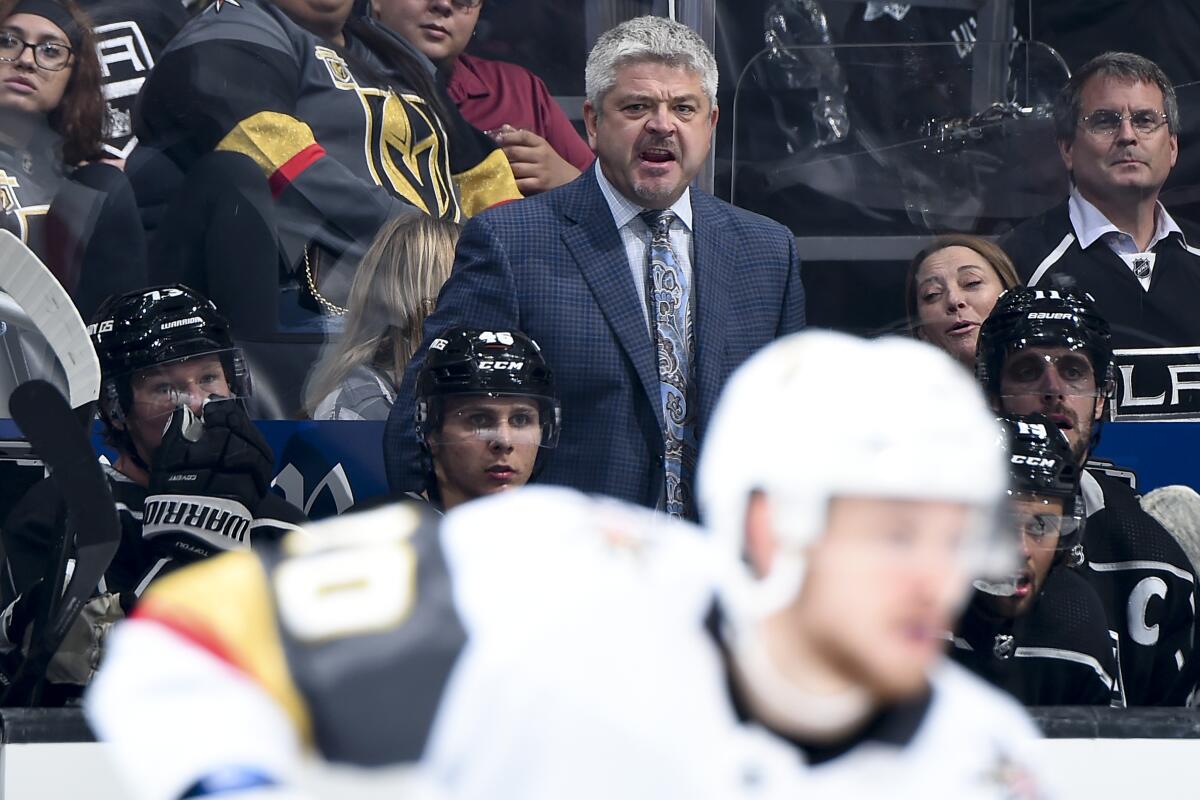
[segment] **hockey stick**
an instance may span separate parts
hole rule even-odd
[[[74,531],[74,569],[60,597],[57,586],[66,570],[62,557],[58,558],[56,580],[48,586],[49,603],[38,612],[33,627],[29,653],[4,693],[1,704],[7,706],[35,703],[47,667],[79,612],[91,597],[118,549],[121,533],[115,505],[105,476],[84,430],[60,392],[47,382],[36,380],[20,384],[10,397],[10,410],[22,432],[50,469],[52,479],[67,508],[65,531]],[[63,533],[68,539],[57,549],[65,553],[69,544],[69,534]]]
[[[15,235],[0,229],[0,289],[10,295],[22,308],[47,341],[66,374],[70,406],[79,408],[98,399],[101,380],[99,364],[85,326],[68,293],[41,261]]]

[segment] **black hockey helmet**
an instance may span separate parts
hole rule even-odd
[[[1006,360],[1011,353],[1033,346],[1061,347],[1085,352],[1091,364],[1098,393],[1108,395],[1114,386],[1111,339],[1108,323],[1096,310],[1093,298],[1088,294],[1070,290],[1042,290],[1019,286],[1001,293],[992,311],[980,328],[977,345],[976,376],[990,399],[997,399],[1000,394],[1001,377]]]
[[[454,396],[481,395],[493,397],[514,396],[528,397],[538,403],[541,429],[540,447],[551,448],[556,446],[561,425],[561,409],[552,373],[535,341],[518,331],[491,331],[468,328],[452,328],[431,343],[417,379],[415,420],[417,436],[426,444],[430,435],[441,428],[444,398]]]
[[[1025,415],[1003,415],[999,420],[1007,435],[1009,447],[1010,495],[1038,498],[1059,498],[1063,504],[1062,522],[1058,550],[1070,550],[1081,541],[1083,521],[1081,512],[1083,505],[1079,497],[1080,470],[1076,462],[1067,439],[1047,417],[1041,414]]]
[[[119,420],[132,408],[131,377],[137,372],[172,362],[204,355],[217,355],[221,360],[227,381],[234,396],[247,397],[251,390],[250,377],[240,349],[235,345],[229,323],[211,301],[186,286],[176,284],[143,289],[108,298],[96,313],[87,329],[98,357],[102,373],[101,408],[108,417]]]

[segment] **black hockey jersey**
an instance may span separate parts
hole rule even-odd
[[[1104,606],[1111,631],[1118,643],[1118,667],[1126,706],[1182,705],[1187,702],[1197,678],[1194,654],[1195,606],[1195,574],[1187,557],[1174,538],[1142,508],[1129,484],[1093,470],[1086,470],[1080,482],[1087,514],[1084,536],[1085,563],[1078,570],[1096,590]]]
[[[1014,695],[1025,705],[1111,705],[1116,689],[1117,669],[1104,608],[1094,589],[1071,568],[1056,564],[1050,571],[1036,602],[1027,614],[1015,619],[1002,619],[986,610],[977,591],[954,632],[951,656],[970,670]]]
[[[1092,294],[1098,310],[1111,326],[1114,349],[1200,346],[1200,315],[1195,314],[1195,298],[1200,297],[1200,233],[1176,219],[1185,235],[1171,234],[1153,247],[1156,257],[1147,292],[1127,264],[1099,239],[1085,250],[1079,246],[1069,215],[1067,201],[1043,214],[1023,222],[999,242],[1011,258],[1022,281],[1033,288],[1072,288]]]
[[[92,18],[107,110],[107,121],[103,148],[106,154],[114,158],[126,158],[137,144],[132,127],[132,116],[137,95],[168,42],[190,18],[183,6],[176,0],[80,0],[80,5]]]
[[[0,532],[6,556],[5,573],[0,593],[6,605],[28,590],[46,575],[47,560],[55,557],[53,544],[65,512],[65,506],[52,479],[46,479],[34,485],[13,509]],[[105,469],[121,525],[121,542],[99,589],[104,592],[141,594],[151,580],[170,570],[173,565],[146,545],[142,531],[142,509],[148,490],[107,465]],[[305,517],[299,510],[275,494],[268,494],[260,506],[258,515],[251,527],[251,539],[274,540],[305,522]]]

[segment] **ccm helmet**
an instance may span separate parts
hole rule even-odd
[[[1019,286],[1005,291],[998,299],[992,311],[980,328],[977,347],[976,375],[988,396],[994,400],[1000,396],[1001,379],[1006,359],[1012,353],[1031,346],[1061,347],[1085,352],[1090,360],[1097,390],[1103,395],[1109,394],[1113,385],[1112,348],[1109,325],[1096,310],[1093,298],[1087,294],[1071,290],[1042,290]]]
[[[1009,568],[1016,554],[1010,533],[997,524],[1008,484],[1002,435],[977,386],[957,362],[931,345],[898,336],[866,340],[826,330],[788,335],[760,351],[734,373],[724,389],[710,424],[698,470],[698,497],[703,523],[717,542],[727,571],[721,599],[732,620],[750,621],[794,600],[805,576],[804,549],[823,534],[831,501],[841,496],[962,502],[976,511],[962,552],[968,571]],[[760,490],[768,500],[779,547],[769,575],[758,577],[744,560],[745,522],[749,499]],[[885,387],[905,386],[902,392],[885,395]]]
[[[101,408],[108,419],[121,421],[132,407],[131,377],[139,371],[188,358],[204,355],[217,355],[220,359],[230,388],[235,396],[245,397],[251,393],[250,377],[240,350],[234,343],[229,324],[211,301],[186,286],[172,285],[139,290],[108,299],[97,312],[88,328],[101,368]]]
[[[465,328],[453,328],[431,342],[416,382],[415,428],[418,436],[424,445],[442,426],[445,397],[483,394],[491,397],[518,396],[530,398],[538,403],[541,430],[539,445],[547,449],[556,446],[561,426],[561,409],[551,370],[547,365],[536,342],[518,331],[493,331]]]
[[[1057,498],[1063,501],[1062,528],[1058,544],[1059,551],[1069,551],[1081,543],[1083,522],[1082,502],[1078,499],[1080,472],[1066,438],[1048,418],[1040,414],[1023,416],[1005,415],[999,419],[1007,433],[1010,450],[1009,474],[1010,478],[1010,494],[1047,498]]]

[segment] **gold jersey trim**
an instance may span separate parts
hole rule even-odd
[[[277,112],[261,111],[243,120],[217,144],[216,150],[241,153],[252,159],[268,178],[297,154],[315,143],[314,133],[308,125],[289,115]]]
[[[522,199],[509,163],[502,150],[496,149],[474,167],[454,175],[453,179],[458,187],[464,213],[470,217],[498,203]]]
[[[302,738],[310,747],[313,743],[313,725],[307,706],[290,675],[283,645],[277,625],[273,595],[259,558],[251,551],[237,551],[202,561],[164,577],[155,582],[139,602],[136,614],[163,624],[187,637],[244,672],[273,698],[291,719]]]

